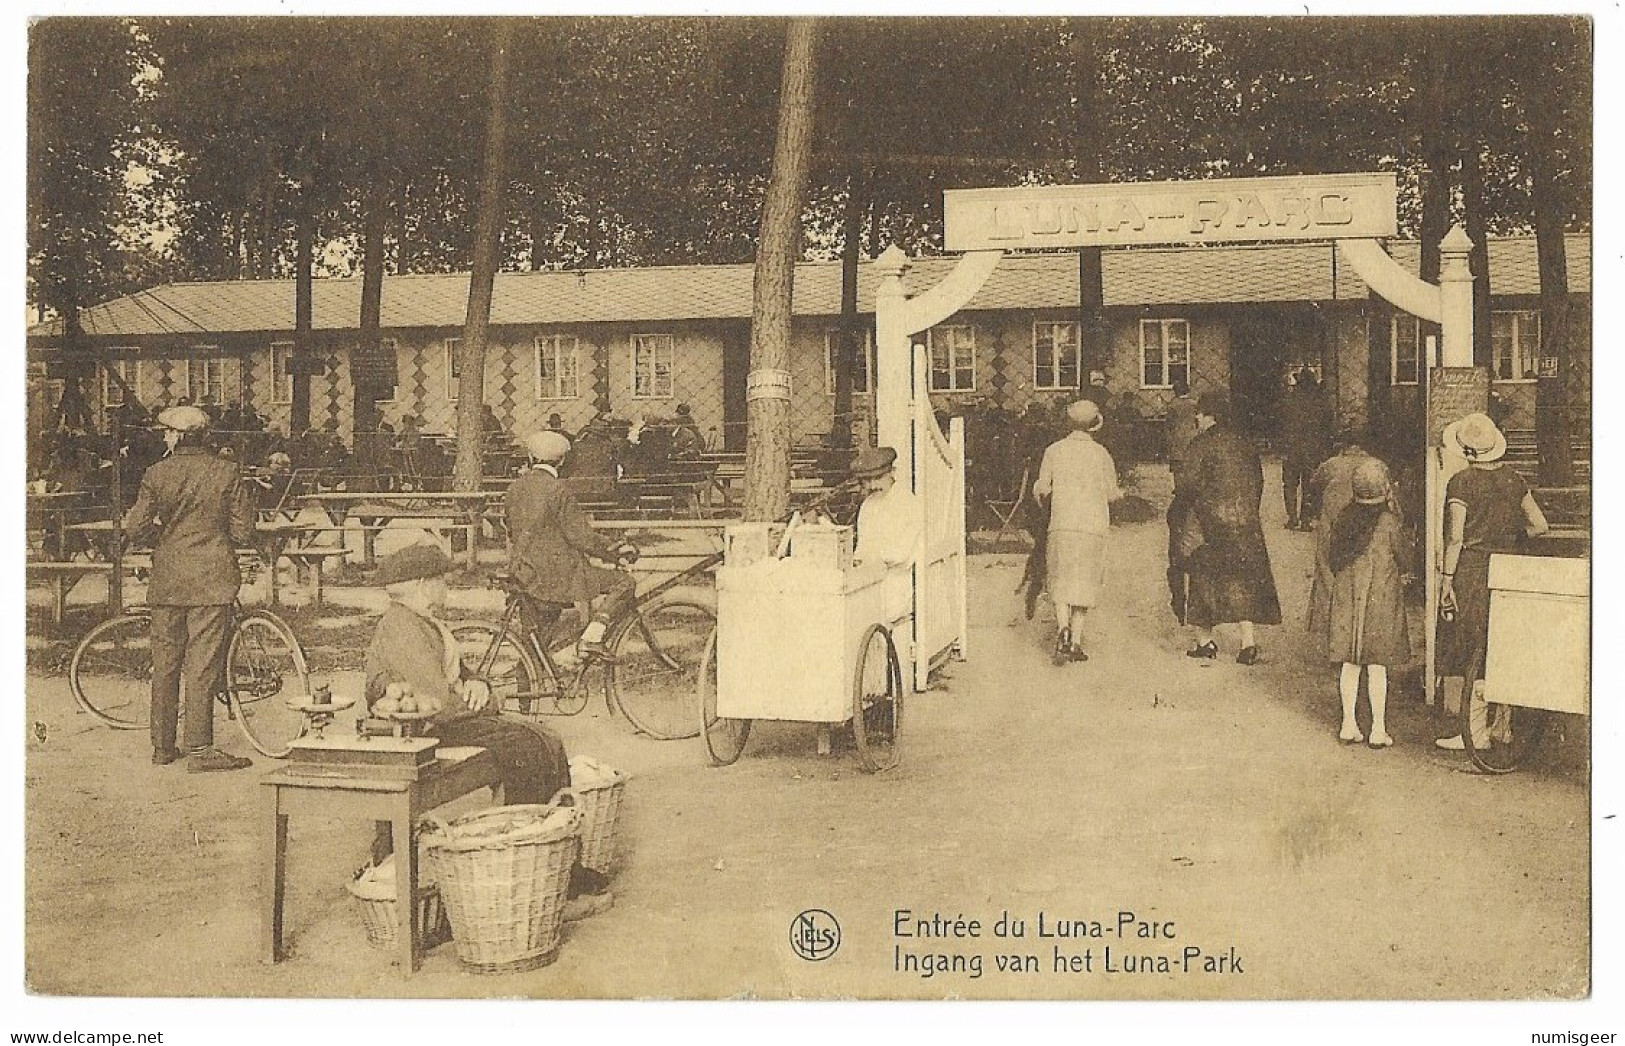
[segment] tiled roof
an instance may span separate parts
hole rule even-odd
[[[1108,306],[1314,301],[1365,297],[1367,289],[1327,242],[1227,247],[1109,250],[1103,257],[1104,296]],[[494,325],[549,325],[750,318],[753,269],[747,264],[497,274],[491,321]],[[86,333],[99,337],[292,331],[296,285],[290,280],[169,284],[96,306],[82,313]],[[1077,305],[1078,267],[1076,254],[1013,254],[1005,257],[965,311],[1066,308]],[[466,312],[468,274],[388,276],[383,287],[382,326],[387,329],[460,328]],[[1492,290],[1500,296],[1539,293],[1534,238],[1516,237],[1491,241]],[[840,263],[816,262],[797,266],[793,311],[799,316],[834,316],[840,312]],[[353,329],[359,325],[361,279],[314,280],[313,323],[317,330]],[[1587,236],[1567,237],[1569,282],[1574,293],[1590,292],[1590,244]],[[904,279],[911,295],[940,281],[957,262],[953,257],[915,259]],[[859,311],[872,313],[875,281],[871,265],[864,263],[859,272]],[[1395,241],[1389,252],[1410,271],[1417,272],[1419,250],[1414,241]],[[59,325],[54,321],[29,328],[31,336],[54,337]]]

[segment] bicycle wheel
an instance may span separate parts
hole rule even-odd
[[[151,705],[152,655],[150,636],[150,618],[143,614],[125,614],[104,621],[86,634],[74,651],[69,666],[70,688],[80,708],[110,726],[120,729],[145,729],[149,726]]]
[[[305,732],[308,720],[291,705],[309,700],[308,670],[302,649],[288,625],[265,611],[252,611],[240,617],[233,632],[227,655],[227,685],[230,710],[248,741],[258,752],[273,759],[288,756],[291,743]]]
[[[468,674],[485,680],[490,684],[492,701],[499,710],[516,712],[525,715],[535,714],[537,701],[543,696],[537,693],[542,674],[531,655],[512,633],[487,624],[466,624],[453,627],[453,635],[458,645],[461,662]]]
[[[743,752],[753,721],[746,719],[718,718],[717,713],[717,630],[713,628],[707,639],[697,679],[699,694],[698,702],[702,712],[701,734],[712,764],[721,766],[733,764]]]
[[[696,706],[696,685],[706,640],[717,622],[713,609],[688,600],[672,600],[641,607],[619,624],[610,640],[606,679],[611,698],[634,727],[656,740],[676,740],[698,735],[701,712]]]
[[[1545,732],[1553,714],[1545,710],[1493,703],[1485,704],[1486,722],[1484,726],[1487,744],[1481,747],[1475,743],[1472,725],[1471,696],[1482,675],[1479,671],[1478,678],[1464,680],[1461,716],[1461,733],[1469,759],[1480,771],[1491,774],[1505,774],[1516,770],[1538,744]]]
[[[857,752],[863,769],[871,773],[892,769],[900,759],[899,736],[904,700],[904,692],[900,664],[890,632],[884,625],[873,624],[864,634],[859,646],[853,686],[852,725]]]

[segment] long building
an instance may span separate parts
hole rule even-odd
[[[1303,365],[1320,372],[1344,422],[1415,415],[1426,379],[1425,325],[1389,307],[1340,261],[1330,242],[1255,246],[1108,250],[1104,256],[1104,296],[1111,351],[1102,364],[1112,391],[1149,419],[1160,415],[1178,376],[1195,388],[1228,387],[1244,423],[1262,437],[1271,432],[1284,372]],[[667,418],[683,403],[718,445],[743,446],[753,270],[747,264],[498,274],[495,283],[484,399],[513,432],[541,427],[554,412],[573,430],[602,410],[624,418]],[[292,416],[295,282],[291,280],[171,283],[94,306],[83,313],[83,328],[99,362],[92,409],[111,412],[132,392],[149,409],[180,400],[251,406],[285,432]],[[310,424],[353,439],[358,400],[396,427],[409,415],[428,433],[454,431],[459,375],[458,345],[467,299],[467,274],[390,276],[383,282],[383,354],[363,360],[357,350],[361,279],[322,279],[314,282]],[[933,398],[948,411],[975,401],[1017,411],[1035,399],[1068,397],[1087,377],[1091,362],[1080,358],[1078,262],[1074,254],[1010,254],[965,309],[927,333]],[[1541,342],[1535,240],[1514,236],[1490,243],[1492,381],[1509,408],[1508,428],[1533,428],[1536,378],[1555,369]],[[840,264],[817,261],[796,268],[792,334],[793,422],[797,439],[812,440],[831,428],[834,400],[833,349],[840,307]],[[1566,247],[1571,296],[1570,403],[1586,405],[1590,396],[1590,238],[1571,234]],[[31,409],[36,420],[47,416],[61,385],[51,364],[62,334],[54,320],[29,329]],[[944,278],[955,258],[916,259],[904,280],[912,294]],[[859,273],[859,309],[872,332],[874,277],[866,263]],[[873,408],[867,364],[854,377],[860,427]],[[1396,240],[1388,250],[1414,273],[1419,263],[1417,243]]]

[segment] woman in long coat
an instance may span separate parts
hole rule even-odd
[[[1070,405],[1066,414],[1074,431],[1045,450],[1034,489],[1035,496],[1047,503],[1050,509],[1046,552],[1046,587],[1055,607],[1057,623],[1056,661],[1088,659],[1081,647],[1081,629],[1085,612],[1097,603],[1104,579],[1106,542],[1110,526],[1109,503],[1121,496],[1111,455],[1091,435],[1101,429],[1104,420],[1097,404],[1085,398]]]
[[[1216,658],[1218,649],[1211,630],[1222,624],[1235,623],[1239,626],[1241,648],[1236,661],[1248,665],[1258,662],[1260,652],[1254,632],[1254,624],[1280,624],[1281,612],[1259,514],[1263,487],[1262,463],[1254,444],[1231,427],[1231,408],[1227,394],[1209,391],[1200,398],[1197,420],[1202,430],[1190,445],[1189,455],[1175,483],[1200,528],[1203,542],[1188,561],[1189,589],[1186,621],[1204,631],[1204,637],[1186,655],[1196,658]]]

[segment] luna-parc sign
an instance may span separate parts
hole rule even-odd
[[[1171,182],[945,190],[945,248],[956,251],[1191,243],[1390,237],[1396,234],[1396,186],[1391,172]]]

